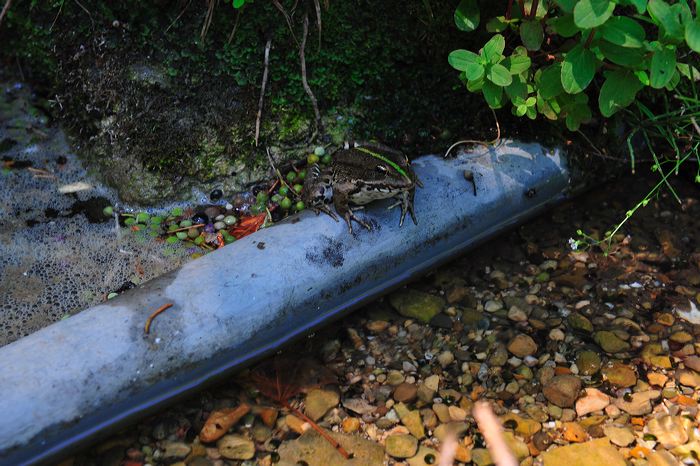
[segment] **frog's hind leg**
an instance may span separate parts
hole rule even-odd
[[[339,221],[338,217],[329,206],[325,205],[318,205],[320,206],[316,206],[312,207],[312,211],[313,209],[317,216],[318,215],[322,212],[326,214],[331,217],[331,218],[337,222]]]

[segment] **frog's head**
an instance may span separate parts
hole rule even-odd
[[[320,207],[331,203],[333,196],[332,180],[330,175],[322,173],[321,169],[317,164],[313,164],[309,169],[305,180],[302,198],[307,207]]]

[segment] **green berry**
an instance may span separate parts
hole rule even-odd
[[[180,240],[184,240],[188,237],[188,233],[185,231],[178,231],[180,232],[176,232],[176,237]]]
[[[331,154],[327,154],[323,156],[321,160],[323,164],[327,165],[331,163],[332,161],[332,157],[329,155]]]
[[[172,208],[171,215],[175,217],[180,216],[183,214],[183,209],[179,207],[177,207],[173,209]]]
[[[224,217],[223,221],[225,224],[230,226],[235,224],[237,222],[237,218],[236,217],[232,215],[227,215],[229,216]]]
[[[289,191],[289,190],[288,186],[284,185],[280,187],[278,192],[281,197],[284,197],[288,195]]]
[[[256,195],[256,199],[258,203],[266,203],[268,200],[268,196],[266,192],[265,191],[261,191]]]
[[[258,214],[264,211],[265,210],[265,206],[260,204],[256,204],[250,207],[252,208],[250,209],[252,214]]]
[[[179,225],[181,227],[179,228],[184,228],[192,226],[192,221],[188,219],[184,220],[182,220]]]
[[[288,182],[292,182],[296,179],[297,175],[296,172],[292,171],[291,171],[287,173],[286,178]]]
[[[281,201],[282,197],[280,194],[276,193],[271,196],[271,201],[277,203],[278,203]]]
[[[317,146],[314,150],[314,154],[320,157],[324,156],[326,153],[326,151],[324,147],[322,146]]]
[[[298,194],[303,190],[303,186],[300,184],[295,184],[293,187],[294,191]]]
[[[137,223],[142,223],[144,224],[148,222],[150,218],[149,214],[144,212],[143,212],[136,214],[136,219]]]
[[[229,234],[230,235],[224,235],[224,240],[225,244],[228,244],[232,243],[236,241],[236,238],[233,236]]]
[[[118,296],[118,293],[114,292],[112,292],[108,294],[107,297],[108,301],[110,299],[112,299],[117,296]]]
[[[307,174],[307,171],[304,169],[302,169],[298,174],[300,180],[304,180]]]
[[[318,155],[314,154],[310,154],[307,158],[307,162],[310,166],[311,165],[318,163],[320,161],[320,157]]]
[[[292,201],[288,197],[284,197],[280,202],[280,207],[285,210],[289,210],[290,209],[292,205]]]
[[[170,236],[166,239],[166,243],[170,244],[174,244],[178,242],[179,240],[177,236]]]
[[[126,226],[131,226],[137,223],[135,218],[132,217],[128,217],[124,222]]]
[[[196,228],[189,228],[186,233],[187,233],[187,236],[191,239],[197,238],[199,235],[199,230]]]
[[[194,239],[194,243],[197,245],[201,245],[204,241],[204,236],[200,236],[202,235],[198,236]]]
[[[172,224],[168,226],[168,232],[173,232],[173,231],[178,229],[178,225],[174,224]]]
[[[106,206],[103,210],[103,214],[108,217],[110,217],[113,215],[114,211],[113,207],[111,206]]]
[[[298,201],[295,205],[295,210],[300,211],[304,210],[305,209],[305,205],[303,201]]]
[[[152,216],[150,220],[151,224],[159,225],[160,224],[163,222],[163,217],[161,216]]]

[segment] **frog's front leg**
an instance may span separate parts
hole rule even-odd
[[[410,213],[412,219],[415,225],[417,225],[417,219],[415,215],[413,203],[414,201],[414,190],[409,191],[405,191],[394,197],[399,199],[398,201],[388,207],[387,210],[393,209],[394,207],[401,206],[400,227],[402,226],[407,212]]]
[[[352,235],[352,221],[355,221],[366,229],[371,230],[371,226],[366,222],[365,222],[355,215],[349,205],[349,198],[347,193],[343,190],[339,190],[334,193],[333,203],[336,210],[339,215],[344,218],[348,226],[349,232]]]

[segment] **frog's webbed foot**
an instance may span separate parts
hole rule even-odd
[[[322,206],[312,207],[312,209],[316,214],[317,216],[322,212],[326,214],[331,217],[331,218],[337,222],[340,221],[338,217],[329,207],[325,205],[320,205]]]
[[[353,233],[352,226],[352,222],[353,220],[369,231],[373,230],[372,229],[371,225],[358,217],[351,211],[353,210],[349,210],[345,213],[344,218],[348,226],[349,232],[351,234]]]
[[[419,224],[415,215],[413,204],[413,197],[412,193],[404,193],[400,196],[398,201],[388,207],[387,210],[393,209],[398,206],[401,206],[400,227],[402,226],[405,219],[406,213],[410,213],[412,219],[415,225]]]

